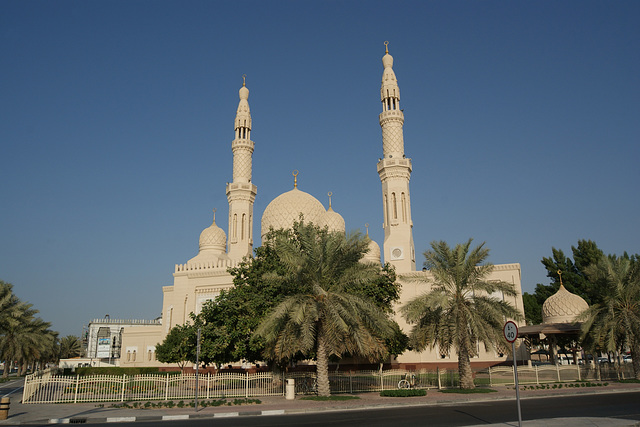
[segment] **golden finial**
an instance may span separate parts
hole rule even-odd
[[[215,224],[215,219],[216,209],[215,207],[213,210],[213,221]]]
[[[389,53],[388,48],[388,46],[389,42],[387,41],[384,42],[385,48],[385,53],[387,54]]]
[[[331,199],[332,193],[333,192],[328,192],[329,202],[329,209],[333,208],[332,207]]]
[[[243,87],[247,86],[246,85],[246,74],[243,74]]]
[[[299,173],[299,171],[298,170],[294,170],[292,173],[294,177],[294,189],[297,188],[297,177]]]
[[[369,235],[369,224],[367,223],[365,223],[366,233],[367,238]]]
[[[563,286],[562,277],[562,272],[561,270],[557,270],[557,274],[559,275],[560,283],[561,286]]]

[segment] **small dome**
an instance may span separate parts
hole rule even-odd
[[[206,250],[210,250],[222,253],[225,252],[226,246],[226,234],[221,228],[216,225],[215,220],[215,213],[212,225],[202,231],[199,241],[199,247],[200,251]]]
[[[346,229],[344,218],[330,207],[329,208],[322,217],[319,225],[322,227],[327,226],[329,231],[334,232],[340,232],[344,233]]]
[[[380,257],[381,259],[381,251],[379,246],[376,242],[370,239],[367,234],[368,244],[368,251],[366,252],[360,262],[368,262],[372,263],[381,264]]]
[[[589,308],[587,302],[579,296],[570,292],[561,284],[560,289],[553,295],[546,299],[542,307],[542,311],[543,323],[547,324],[554,323],[570,323],[574,322],[576,317],[585,310]]]
[[[294,222],[299,220],[301,213],[306,222],[311,222],[318,225],[324,225],[322,222],[326,212],[323,205],[315,198],[307,193],[294,188],[293,190],[284,193],[272,200],[266,208],[263,214],[261,224],[261,235],[264,237],[272,227],[274,230],[281,229],[288,229],[292,228]]]

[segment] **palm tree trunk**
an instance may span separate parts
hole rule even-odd
[[[460,383],[460,388],[465,389],[471,389],[475,388],[473,380],[473,375],[470,362],[469,352],[467,346],[463,343],[460,347],[458,354],[458,363]]]
[[[320,396],[330,396],[330,388],[328,372],[329,369],[328,364],[328,357],[326,347],[324,328],[321,323],[318,331],[317,352],[317,363],[316,368],[317,372],[318,394]]]
[[[640,380],[640,346],[636,345],[634,341],[631,346],[631,350],[632,366],[635,379]]]

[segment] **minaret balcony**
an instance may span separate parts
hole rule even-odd
[[[393,119],[397,120],[404,121],[404,115],[402,110],[396,109],[395,110],[391,110],[383,111],[383,112],[379,114],[379,118],[380,122],[381,122]]]

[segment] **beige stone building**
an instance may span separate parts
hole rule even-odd
[[[232,278],[227,271],[252,253],[254,216],[253,207],[258,188],[252,181],[252,163],[255,144],[251,139],[252,124],[248,100],[249,92],[243,81],[234,126],[235,137],[231,143],[233,158],[233,181],[225,186],[229,209],[227,233],[217,225],[214,212],[213,223],[200,234],[198,254],[184,263],[175,266],[173,286],[163,287],[162,325],[125,329],[122,340],[121,366],[146,366],[160,364],[152,358],[130,356],[152,354],[155,345],[160,342],[172,327],[188,322],[190,313],[200,313],[203,303],[216,297],[221,290],[232,286]],[[393,59],[387,50],[382,59],[383,69],[380,95],[382,108],[379,118],[382,134],[382,158],[376,163],[382,190],[382,203],[381,216],[383,220],[384,238],[382,254],[378,244],[372,241],[366,259],[380,264],[381,258],[395,267],[402,289],[400,305],[429,289],[430,272],[416,270],[416,258],[412,230],[410,179],[413,162],[405,156],[403,135],[404,115],[400,105],[400,89],[393,68]],[[345,221],[331,206],[327,208],[314,197],[298,188],[294,177],[294,188],[282,194],[269,203],[261,217],[261,237],[271,229],[288,228],[303,214],[306,220],[333,230],[345,231]],[[523,313],[520,264],[496,265],[492,278],[514,283],[519,295],[510,301]],[[421,353],[407,352],[394,361],[401,364],[415,364],[456,362],[455,355],[441,355],[438,349]],[[505,356],[479,348],[479,354],[474,361],[489,363],[503,361]],[[398,314],[396,321],[408,332],[408,327]]]

